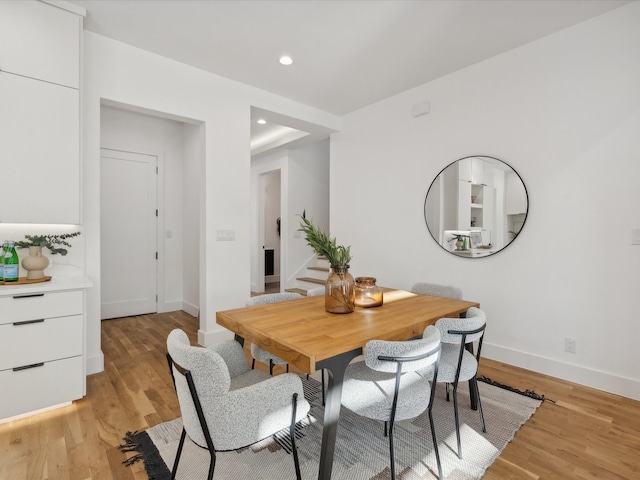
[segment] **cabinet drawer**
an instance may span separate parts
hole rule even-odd
[[[18,323],[0,325],[0,370],[10,369],[27,365],[80,355],[83,353],[83,315],[52,318],[42,320],[26,321],[35,323],[16,322]]]
[[[0,324],[11,324],[15,322],[74,315],[83,313],[83,291],[68,291],[66,292],[44,293],[33,292],[33,294],[25,295],[20,295],[0,298]]]
[[[2,385],[2,394],[0,398],[0,419],[22,414],[82,398],[84,390],[84,377],[83,358],[80,356],[46,363],[41,366],[17,371],[7,370],[0,372],[0,385]]]

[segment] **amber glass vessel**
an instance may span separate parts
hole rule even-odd
[[[376,285],[376,278],[372,277],[357,277],[355,280],[356,287],[355,300],[355,305],[361,307],[375,307],[383,305],[383,292],[382,288]]]
[[[355,309],[355,282],[348,270],[350,265],[332,265],[330,274],[326,282],[325,291],[325,309],[327,312],[340,314],[345,313],[352,313]]]

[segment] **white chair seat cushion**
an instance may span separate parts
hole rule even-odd
[[[396,375],[392,373],[388,373],[372,370],[363,362],[358,362],[350,365],[346,370],[343,384],[342,403],[348,409],[362,416],[373,419],[386,421],[390,418]],[[402,375],[400,387],[400,400],[397,405],[396,420],[402,420],[416,417],[428,408],[430,393],[430,386],[428,382],[415,372],[406,372]]]

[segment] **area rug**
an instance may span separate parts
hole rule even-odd
[[[486,425],[486,434],[481,430],[479,413],[470,409],[467,383],[459,386],[458,392],[463,458],[458,460],[453,408],[453,402],[446,402],[444,387],[439,384],[434,406],[434,418],[444,478],[448,480],[464,480],[479,479],[541,403],[541,399],[486,383],[478,382]],[[342,480],[381,480],[390,478],[388,438],[384,436],[383,424],[358,416],[342,407],[339,423],[332,478]],[[282,437],[270,438],[237,452],[218,452],[214,478],[222,480],[280,480],[296,477],[286,432]],[[414,420],[396,422],[394,437],[397,480],[437,479],[437,468],[427,416],[425,412]],[[137,455],[128,455],[128,464],[143,459],[150,479],[159,480],[169,479],[182,427],[180,418],[156,426],[140,433],[129,433],[123,451],[137,451]],[[323,409],[321,399],[320,382],[301,376],[304,385],[305,395],[312,405],[308,421],[301,430],[297,443],[303,479],[317,478],[322,434]],[[206,477],[210,459],[209,452],[186,439],[177,476],[178,480],[198,480]]]

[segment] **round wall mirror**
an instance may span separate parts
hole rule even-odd
[[[445,250],[455,255],[470,258],[484,257],[497,253],[511,243],[520,233],[526,220],[528,209],[528,196],[526,188],[519,174],[506,163],[496,158],[485,156],[469,156],[456,161],[445,167],[433,181],[426,196],[424,207],[425,220],[430,233],[436,242]]]

